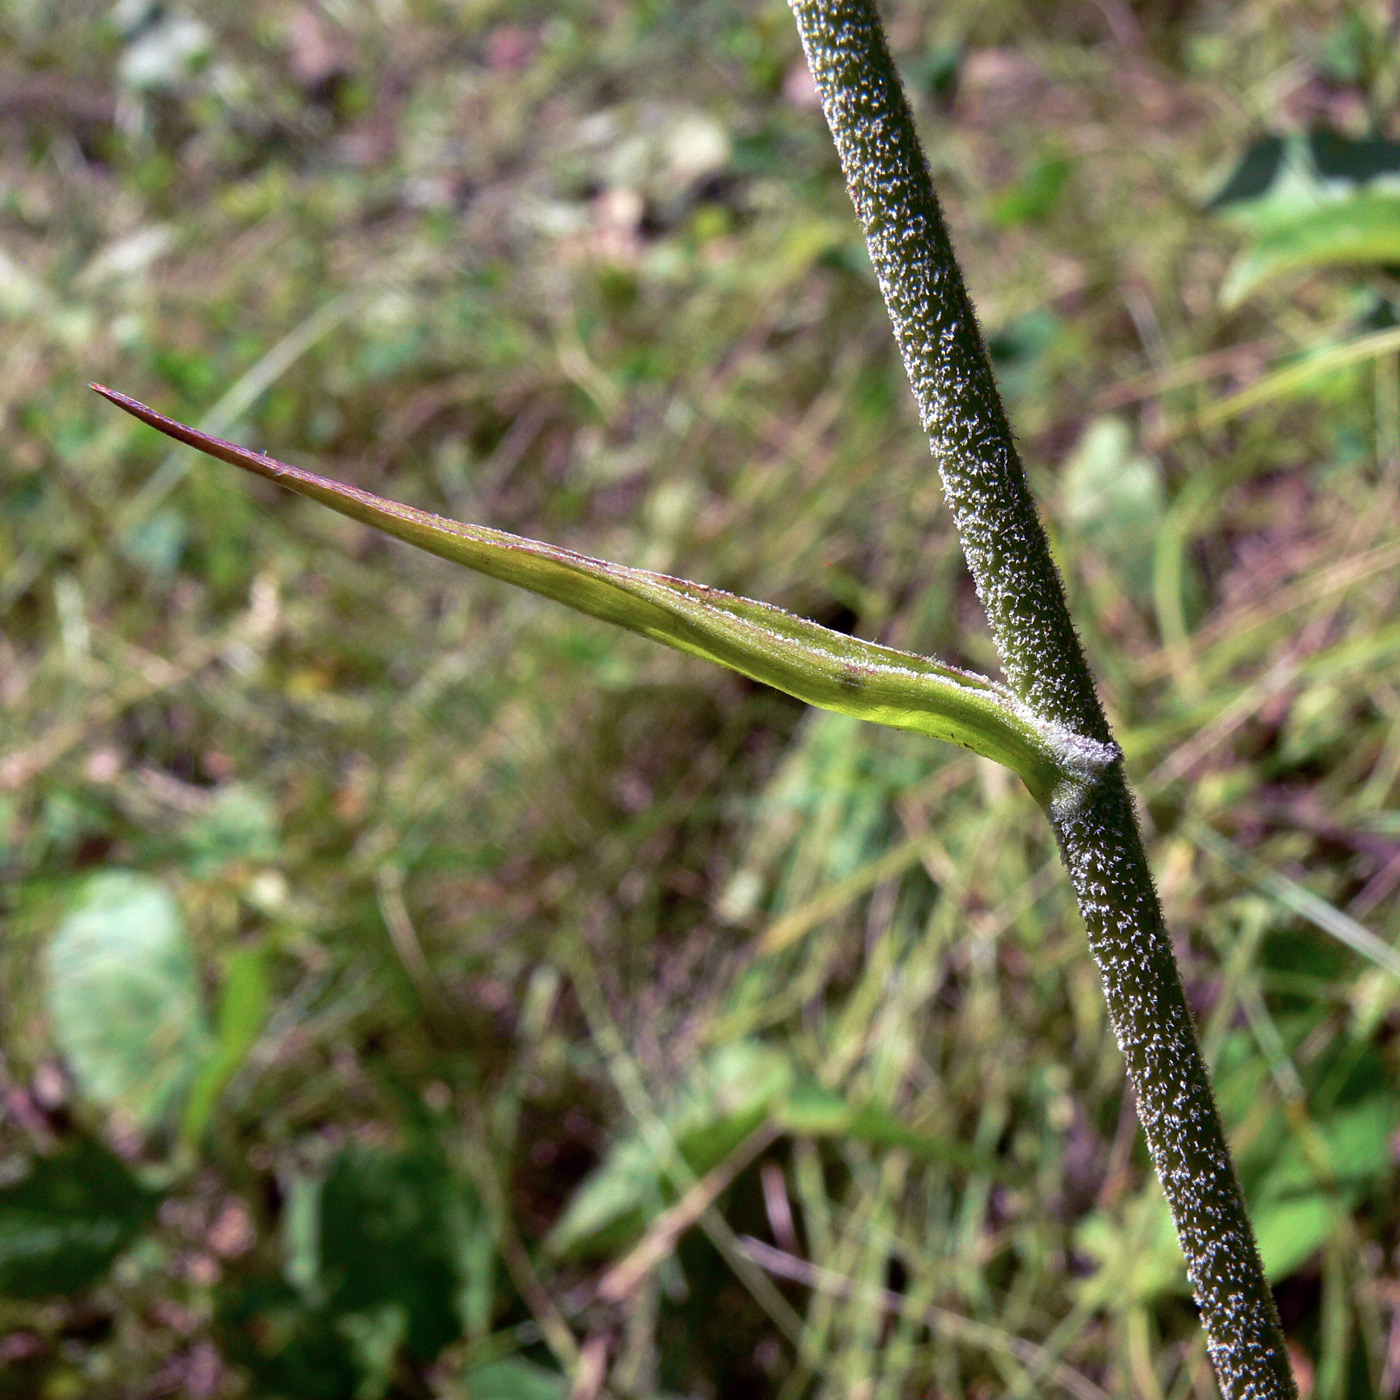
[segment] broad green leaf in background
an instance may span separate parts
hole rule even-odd
[[[249,1373],[260,1400],[358,1400],[362,1379],[353,1351],[337,1325],[337,1315],[323,1304],[311,1304],[282,1278],[262,1274],[247,1282],[227,1284],[219,1291],[215,1322],[223,1356]]]
[[[1358,1203],[1366,1187],[1385,1180],[1394,1171],[1393,1142],[1400,1119],[1400,1109],[1391,1093],[1382,1093],[1338,1111],[1316,1124],[1313,1154],[1297,1132],[1286,1138],[1275,1162],[1250,1195],[1260,1251],[1268,1276],[1275,1281],[1292,1273],[1322,1245]]]
[[[1258,234],[1232,266],[1221,289],[1221,302],[1228,308],[1236,307],[1265,282],[1283,273],[1337,265],[1400,265],[1400,193],[1361,191],[1344,200],[1321,205],[1298,218]]]
[[[1251,143],[1217,191],[1206,204],[1207,209],[1233,217],[1235,209],[1253,209],[1274,190],[1286,165],[1289,152],[1288,141],[1275,134],[1266,134]]]
[[[155,580],[165,580],[175,573],[188,542],[189,526],[184,516],[175,509],[165,508],[155,512],[129,533],[122,543],[123,554]]]
[[[1339,1204],[1322,1191],[1311,1190],[1304,1193],[1266,1201],[1252,1207],[1257,1243],[1267,1276],[1275,1282],[1295,1272],[1342,1224],[1344,1216]]]
[[[1094,419],[1085,429],[1063,470],[1060,487],[1063,504],[1062,517],[1068,530],[1080,541],[1101,554],[1134,597],[1141,601],[1150,597],[1156,544],[1166,509],[1161,470],[1156,460],[1137,450],[1129,423],[1116,415]]]
[[[1136,1303],[1147,1303],[1162,1295],[1189,1291],[1186,1270],[1167,1203],[1155,1180],[1116,1211],[1095,1211],[1076,1228],[1074,1236],[1076,1252],[1095,1262],[1097,1269],[1078,1284],[1081,1306],[1099,1308],[1113,1299],[1130,1299]]]
[[[987,349],[992,361],[998,387],[1011,404],[1028,406],[1042,401],[1050,391],[1056,369],[1056,359],[1066,341],[1068,330],[1066,323],[1051,307],[1041,306],[1015,317],[1001,326],[987,329]]]
[[[1205,207],[1245,231],[1263,232],[1290,224],[1325,203],[1344,201],[1359,191],[1400,193],[1400,143],[1383,137],[1355,137],[1322,126],[1309,132],[1262,136],[1251,144]]]
[[[261,1031],[268,1014],[269,994],[263,955],[261,949],[240,949],[230,959],[217,1010],[217,1029],[213,1052],[192,1085],[182,1118],[181,1135],[187,1144],[198,1145],[222,1091],[242,1065]]]
[[[1043,803],[1067,770],[1110,763],[1117,752],[1052,732],[994,682],[924,658],[837,633],[768,605],[690,582],[603,561],[485,527],[456,522],[374,496],[184,426],[117,392],[94,385],[97,391],[140,420],[182,442],[276,482],[427,551],[566,604],[595,617],[737,671],[816,706],[950,741],[1014,768]]]
[[[208,1052],[210,1040],[193,952],[175,901],[161,881],[132,872],[114,871],[93,879],[54,935],[46,951],[47,1008],[55,1041],[82,1096],[103,1109],[124,1111],[138,1124],[149,1129],[166,1116],[199,1070]]]
[[[1355,138],[1322,127],[1307,133],[1259,138],[1247,151],[1208,207],[1247,235],[1246,244],[1227,275],[1220,295],[1225,306],[1235,307],[1265,281],[1284,272],[1340,265],[1388,265],[1400,261],[1400,144],[1382,137]]]
[[[101,1280],[119,1254],[133,1242],[154,1212],[160,1195],[146,1188],[121,1159],[97,1142],[85,1137],[70,1141],[52,1155],[32,1161],[25,1177],[0,1189],[0,1297],[32,1299],[75,1293]]]
[[[469,1233],[483,1228],[473,1197],[456,1181],[439,1156],[424,1149],[398,1152],[377,1148],[350,1148],[338,1155],[322,1186],[320,1201],[320,1286],[339,1314],[369,1316],[395,1310],[402,1314],[402,1341],[410,1354],[429,1361],[464,1331],[459,1298],[464,1290],[463,1263],[469,1256]]]
[[[404,1149],[352,1145],[338,1153],[314,1191],[300,1193],[295,1208],[300,1220],[300,1257],[282,1272],[229,1283],[222,1291],[217,1315],[227,1354],[252,1372],[262,1394],[322,1400],[374,1400],[388,1390],[401,1353],[428,1363],[464,1334],[474,1292],[491,1293],[490,1280],[473,1276],[494,1266],[489,1234],[474,1193],[457,1179],[440,1153],[423,1146]]]
[[[880,1104],[859,1104],[805,1076],[785,1049],[749,1038],[725,1043],[697,1067],[663,1120],[688,1168],[699,1177],[717,1165],[766,1120],[785,1135],[865,1142],[877,1147],[900,1147],[926,1160],[975,1169],[998,1180],[1014,1175],[1005,1165],[967,1145],[916,1131]],[[554,1255],[602,1253],[633,1238],[677,1196],[649,1144],[639,1135],[622,1141],[582,1185],[546,1242]]]
[[[1392,1144],[1400,1118],[1400,1108],[1389,1094],[1380,1094],[1329,1115],[1309,1128],[1310,1144],[1297,1132],[1284,1133],[1263,1175],[1245,1171],[1248,1201],[1266,1274],[1274,1284],[1296,1272],[1350,1216],[1366,1192],[1394,1172]],[[1188,1292],[1184,1266],[1165,1200],[1154,1182],[1118,1213],[1095,1212],[1076,1229],[1076,1248],[1099,1266],[1082,1284],[1084,1301],[1093,1307],[1118,1294],[1144,1304],[1164,1295]],[[1258,1067],[1255,1061],[1242,1066],[1247,1073]]]
[[[702,1176],[735,1149],[767,1116],[772,1105],[792,1087],[795,1075],[791,1060],[783,1050],[751,1039],[727,1042],[697,1066],[662,1120],[691,1172]],[[546,1249],[557,1256],[606,1251],[632,1238],[675,1197],[666,1184],[665,1172],[650,1145],[639,1136],[624,1139],[583,1183],[547,1239]]]

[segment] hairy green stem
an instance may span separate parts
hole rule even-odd
[[[1096,749],[1113,743],[1016,450],[981,335],[872,0],[789,0],[966,554],[1012,689],[1036,714]],[[1086,777],[1067,777],[1045,805],[1080,904],[1151,1153],[1173,1216],[1226,1400],[1297,1400],[1275,1304],[1265,1278],[1141,839],[1120,759]]]

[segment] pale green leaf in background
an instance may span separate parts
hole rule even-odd
[[[1316,1124],[1312,1150],[1299,1133],[1289,1136],[1275,1162],[1250,1195],[1261,1254],[1270,1279],[1282,1279],[1293,1273],[1338,1230],[1354,1210],[1366,1185],[1386,1178],[1394,1169],[1393,1146],[1400,1110],[1391,1092],[1382,1092],[1336,1112]]]
[[[188,868],[197,876],[212,875],[233,862],[270,862],[278,852],[278,822],[275,804],[265,792],[249,784],[229,783],[218,789],[205,809],[198,813],[182,834],[182,842],[188,853]]]
[[[193,954],[177,904],[161,881],[133,872],[113,871],[94,878],[59,927],[46,950],[46,1000],[53,1036],[81,1096],[102,1109],[122,1111],[142,1127],[151,1128],[169,1113],[204,1062],[211,1043]]]
[[[662,1120],[687,1166],[697,1177],[711,1170],[765,1121],[787,1136],[863,1141],[877,1147],[900,1147],[923,1159],[977,1170],[998,1181],[1017,1175],[1012,1169],[971,1145],[916,1131],[879,1103],[861,1104],[810,1079],[782,1047],[748,1038],[723,1044],[696,1066]],[[547,1241],[549,1251],[560,1256],[598,1252],[634,1237],[677,1196],[650,1144],[640,1134],[621,1141],[579,1189]]]
[[[1247,1172],[1247,1193],[1264,1269],[1272,1282],[1293,1276],[1353,1214],[1366,1186],[1394,1171],[1392,1145],[1400,1112],[1391,1095],[1383,1092],[1309,1126],[1313,1141],[1306,1145],[1301,1134],[1289,1132],[1262,1176]],[[1076,1248],[1098,1266],[1082,1285],[1084,1301],[1094,1306],[1119,1293],[1144,1304],[1163,1295],[1187,1292],[1187,1279],[1164,1197],[1154,1182],[1119,1211],[1095,1211],[1075,1230]]]
[[[1106,416],[1090,421],[1067,462],[1061,478],[1062,515],[1066,528],[1077,540],[1098,552],[1131,594],[1140,601],[1150,596],[1156,543],[1167,508],[1160,466],[1155,459],[1137,450],[1130,424],[1118,416]]]

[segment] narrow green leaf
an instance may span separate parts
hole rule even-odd
[[[918,1131],[877,1102],[858,1103],[840,1093],[810,1080],[800,1080],[772,1105],[770,1117],[785,1134],[863,1142],[877,1147],[905,1149],[921,1159],[975,1171],[996,1181],[1014,1180],[1022,1175],[1008,1163],[965,1143]]]
[[[1262,283],[1283,272],[1346,264],[1400,264],[1400,193],[1363,191],[1339,201],[1323,204],[1299,218],[1260,234],[1230,270],[1220,295],[1225,307],[1237,306]]]
[[[1351,916],[1218,833],[1207,823],[1195,817],[1188,819],[1187,830],[1191,840],[1200,848],[1236,870],[1263,893],[1294,914],[1370,961],[1393,977],[1400,978],[1400,953]]]
[[[262,1029],[267,1017],[269,994],[262,950],[244,949],[235,953],[229,963],[217,1011],[217,1039],[213,1054],[193,1083],[182,1118],[181,1135],[191,1146],[198,1145],[223,1090],[241,1067]]]
[[[764,682],[812,705],[955,743],[1015,769],[1042,803],[1067,769],[1101,766],[1118,756],[1101,745],[1062,734],[1037,720],[1002,687],[989,680],[925,658],[837,633],[768,605],[691,582],[590,558],[572,551],[486,527],[452,521],[319,476],[185,426],[116,391],[93,384],[95,390],[142,421],[177,440],[278,483],[425,550]]]
[[[1192,431],[1205,431],[1264,404],[1288,399],[1313,386],[1316,381],[1350,365],[1400,351],[1400,328],[1388,327],[1339,344],[1329,345],[1296,359],[1266,374],[1246,387],[1207,407],[1188,422]]]

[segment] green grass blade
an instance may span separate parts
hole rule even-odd
[[[1188,422],[1189,428],[1196,431],[1207,430],[1262,405],[1291,396],[1329,374],[1353,364],[1400,351],[1400,328],[1388,327],[1339,344],[1323,347],[1264,375],[1253,383],[1207,407]]]
[[[1351,916],[1281,872],[1273,869],[1246,850],[1221,835],[1200,818],[1191,818],[1188,825],[1189,835],[1195,844],[1241,874],[1258,889],[1288,910],[1368,960],[1394,977],[1400,978],[1400,956],[1396,950]]]
[[[175,439],[280,484],[420,548],[758,680],[810,704],[874,722],[931,735],[1005,764],[1018,772],[1042,803],[1067,769],[1110,763],[1117,753],[1100,753],[1040,722],[996,683],[922,657],[841,634],[768,605],[695,583],[608,562],[490,528],[449,520],[320,476],[183,425],[118,392],[94,384],[97,391],[135,417]]]

